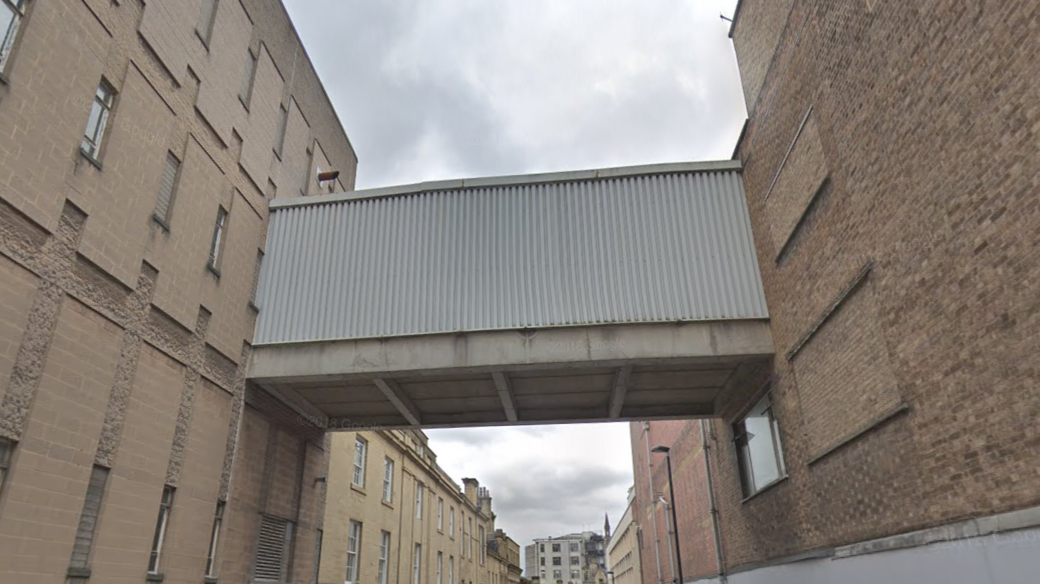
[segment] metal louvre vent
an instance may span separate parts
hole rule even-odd
[[[254,580],[265,582],[285,582],[284,574],[292,533],[291,523],[285,520],[265,515],[262,520],[254,572]]]

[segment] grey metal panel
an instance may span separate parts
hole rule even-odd
[[[381,197],[343,198],[328,203],[273,206],[258,302],[262,308],[257,325],[256,344],[382,337],[480,330],[532,328],[617,323],[768,318],[740,175],[736,170],[656,173],[560,182],[537,182],[480,186]]]

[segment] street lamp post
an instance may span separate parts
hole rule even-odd
[[[672,475],[672,470],[670,460],[670,448],[665,446],[656,446],[650,450],[655,453],[663,453],[665,456],[667,469],[671,507],[673,530],[675,537],[676,559],[679,584],[684,584],[684,581],[682,568],[680,542],[678,530],[678,525]]]

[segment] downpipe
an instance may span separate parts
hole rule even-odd
[[[708,486],[708,494],[713,533],[716,562],[720,584],[724,584],[728,582],[722,545],[718,508],[716,504],[714,483],[711,462],[711,451],[712,445],[709,441],[709,433],[706,428],[705,422],[702,418],[699,422],[702,438],[702,448],[704,455],[706,475]],[[716,440],[713,431],[710,435],[711,440]]]

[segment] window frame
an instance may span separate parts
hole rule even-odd
[[[389,457],[384,457],[384,469],[382,493],[382,501],[386,503],[392,503],[394,471],[394,460]]]
[[[443,554],[442,550],[437,552],[436,573],[436,584],[443,584]]]
[[[162,557],[162,549],[165,542],[166,531],[168,527],[170,514],[172,513],[172,506],[174,502],[175,488],[169,485],[164,485],[163,491],[161,496],[159,512],[157,517],[156,528],[150,552],[147,574],[158,574]]]
[[[552,566],[562,566],[562,557],[558,556],[555,556],[552,558],[553,562]]]
[[[207,562],[205,576],[212,579],[216,576],[217,558],[217,553],[221,529],[226,505],[224,501],[218,501],[215,512],[213,526],[211,533],[211,541],[208,549]]]
[[[439,532],[443,532],[444,506],[444,500],[442,497],[438,497],[437,520],[437,529]]]
[[[353,470],[351,484],[362,489],[364,488],[367,471],[367,457],[368,441],[364,438],[356,435],[355,444]]]
[[[390,532],[384,530],[380,532],[380,545],[379,556],[377,566],[377,584],[387,584],[388,579],[390,548],[392,544]]]
[[[414,548],[413,563],[413,584],[421,584],[421,562],[422,546],[420,543],[416,543]]]
[[[417,519],[422,519],[423,508],[423,501],[425,486],[422,482],[416,480],[415,508]]]
[[[448,566],[448,584],[454,584],[454,556],[449,555]]]
[[[360,556],[362,540],[363,526],[361,522],[354,520],[350,520],[348,527],[347,549],[346,560],[346,574],[345,581],[349,583],[358,583],[360,575]]]
[[[2,493],[6,477],[10,469],[10,461],[12,457],[15,444],[13,441],[4,438],[0,438],[0,493]]]
[[[485,529],[483,525],[478,525],[478,535],[479,557],[479,561],[480,565],[484,565],[486,560],[486,533]]]
[[[0,0],[0,8],[5,7],[11,11],[11,21],[6,31],[3,31],[3,36],[0,40],[0,76],[3,75],[9,62],[23,22],[26,16],[27,9],[31,0]]]
[[[736,422],[732,426],[733,438],[732,442],[736,452],[736,458],[744,499],[749,498],[786,479],[788,475],[780,435],[779,422],[776,416],[771,394],[767,393],[745,414]],[[766,416],[769,427],[769,445],[772,449],[777,476],[760,484],[756,484],[754,467],[750,440],[756,437],[747,431],[746,423],[749,418]]]
[[[165,229],[169,230],[174,202],[182,172],[183,162],[174,152],[168,151],[166,160],[160,180],[159,188],[157,193],[156,206],[153,211],[153,218]],[[163,195],[163,178],[171,160],[176,163],[176,167],[174,171],[174,175],[168,198],[166,202],[166,208],[164,212],[160,214],[159,205],[162,201]]]
[[[91,104],[91,108],[80,146],[80,153],[89,160],[97,164],[100,160],[105,141],[106,132],[115,107],[118,94],[112,84],[102,77],[95,91]],[[91,121],[95,116],[95,109],[97,117],[92,130]],[[108,95],[103,96],[102,92]]]
[[[207,264],[208,269],[218,275],[220,274],[219,270],[226,237],[229,212],[220,204],[215,222],[209,257]]]

